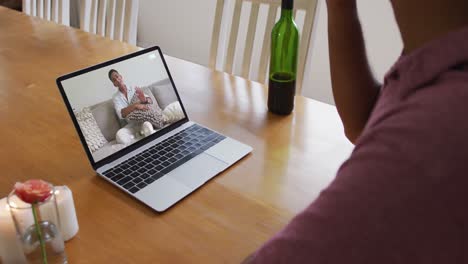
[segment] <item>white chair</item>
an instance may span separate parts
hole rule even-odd
[[[131,44],[136,45],[137,23],[139,0],[81,0],[80,7],[80,28],[86,31],[113,39],[130,43]]]
[[[22,0],[22,11],[27,14],[33,16],[39,17],[43,19],[69,26],[70,24],[70,0]]]
[[[240,75],[245,78],[264,83],[267,79],[267,73],[269,69],[270,45],[270,36],[281,6],[281,0],[235,0],[233,13],[227,45],[220,43],[221,30],[223,23],[230,23],[223,20],[223,14],[226,15],[229,11],[227,9],[228,1],[222,0],[217,0],[210,52],[209,67],[216,69],[216,65],[223,64],[219,70],[233,74],[233,68],[235,55],[237,48],[241,13],[243,3],[247,2],[251,3],[247,33],[244,41],[245,45],[241,61],[242,65]],[[302,83],[314,18],[317,0],[296,0],[294,3],[294,16],[296,17],[298,10],[305,12],[303,25],[300,33],[299,56],[296,84],[297,84],[296,94],[301,94]],[[258,63],[259,67],[257,76],[251,76],[252,59],[254,40],[258,42],[257,37],[262,37],[260,41],[261,45],[261,54]],[[260,5],[268,5],[268,14],[265,23],[258,22]],[[263,24],[265,29],[263,36],[255,36],[260,25]],[[218,54],[226,54],[224,58],[220,58]],[[220,59],[225,59],[221,64]]]

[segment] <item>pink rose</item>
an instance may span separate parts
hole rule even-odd
[[[14,187],[15,194],[23,201],[30,204],[44,202],[52,193],[52,189],[53,189],[52,185],[42,180],[32,179],[33,180],[28,180],[23,183],[17,182]]]

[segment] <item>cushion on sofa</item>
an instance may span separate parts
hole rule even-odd
[[[142,88],[143,91],[146,96],[150,97],[150,98],[153,103],[149,105],[152,110],[157,111],[161,110],[160,106],[159,105],[158,101],[154,96],[150,88],[146,87],[147,88]]]
[[[163,115],[162,114],[162,110],[161,110],[156,102],[153,102],[150,109],[146,110],[141,110],[137,109],[128,114],[126,118],[128,120],[135,121],[140,123],[149,122],[155,127],[153,128],[159,129],[163,127],[164,123]],[[131,102],[133,104],[140,103],[140,101],[137,94],[135,94],[132,99]]]
[[[90,108],[93,115],[102,133],[107,140],[107,141],[111,141],[115,139],[116,132],[120,129],[121,125],[119,120],[115,112],[115,110],[112,99],[102,102],[95,105]]]
[[[177,101],[168,105],[163,111],[163,115],[164,121],[166,124],[169,123],[173,123],[182,119],[185,117],[184,113],[179,102]]]
[[[80,111],[75,113],[76,118],[78,123],[80,127],[86,142],[91,152],[95,152],[108,142],[101,132],[101,131],[89,108],[85,107]]]
[[[169,79],[165,79],[165,80],[154,83],[146,87],[151,90],[151,91],[156,99],[161,109],[165,109],[168,105],[176,101],[177,101],[177,97],[175,93],[171,83]]]

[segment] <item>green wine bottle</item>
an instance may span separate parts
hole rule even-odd
[[[291,113],[294,107],[294,103],[296,79],[298,51],[299,37],[299,33],[293,17],[293,0],[282,0],[281,17],[274,27],[271,34],[271,50],[270,67],[269,80],[268,103],[269,111],[276,114],[287,115]]]

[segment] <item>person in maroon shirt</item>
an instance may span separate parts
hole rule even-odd
[[[365,47],[356,9],[356,0],[327,0],[330,56],[333,91],[337,108],[345,128],[345,134],[356,146],[351,156],[341,167],[335,179],[308,208],[294,218],[287,226],[247,259],[244,263],[380,263],[468,263],[468,0],[395,0],[391,1],[404,44],[402,55],[386,76],[382,85],[375,82],[365,55]]]

